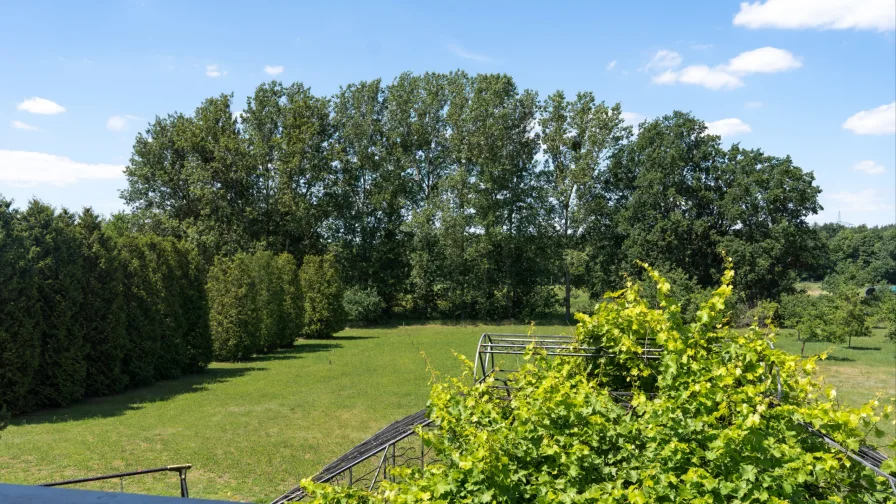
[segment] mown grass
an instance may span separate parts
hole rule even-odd
[[[426,363],[441,373],[457,375],[462,369],[453,352],[472,357],[481,332],[526,332],[526,326],[475,326],[399,325],[390,327],[346,330],[331,341],[299,341],[294,349],[240,363],[212,365],[206,373],[156,385],[117,396],[86,401],[79,405],[16,418],[0,440],[0,481],[27,484],[180,463],[193,463],[188,479],[192,497],[269,501],[387,424],[425,405],[431,376]],[[806,354],[828,350],[829,358],[819,365],[826,381],[838,389],[838,399],[849,405],[858,405],[880,394],[896,397],[896,349],[877,328],[872,338],[854,339],[852,349],[824,343],[807,343]],[[124,491],[177,496],[178,486],[174,473],[124,480]],[[777,347],[799,354],[800,344],[792,332],[782,330]],[[535,329],[539,334],[572,333],[570,326],[540,326]],[[83,488],[119,490],[119,481],[88,484]]]
[[[0,436],[0,482],[29,484],[180,463],[194,464],[188,475],[191,496],[252,501],[270,501],[390,422],[425,407],[431,375],[426,362],[439,372],[458,375],[462,367],[452,352],[473,356],[481,332],[526,332],[526,326],[399,326],[386,328],[346,330],[331,341],[300,341],[294,349],[240,363],[212,365],[205,373],[109,397],[90,400],[68,407],[17,418]],[[123,484],[125,492],[178,495],[176,474],[161,475],[126,479]],[[87,484],[82,488],[120,490],[118,481]],[[571,327],[537,327],[537,333],[571,333]]]

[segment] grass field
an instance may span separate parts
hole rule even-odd
[[[205,373],[107,398],[89,400],[74,406],[18,418],[0,437],[0,481],[30,484],[68,478],[181,463],[194,464],[188,478],[192,497],[268,501],[390,422],[423,407],[429,393],[427,361],[440,373],[457,374],[461,368],[452,351],[472,356],[481,332],[526,332],[522,326],[417,326],[347,330],[331,341],[300,341],[295,349],[237,364],[215,364]],[[854,349],[831,347],[829,359],[820,365],[827,381],[838,388],[838,399],[854,405],[873,397],[877,392],[896,397],[896,349],[877,329],[873,338],[854,340]],[[125,479],[123,491],[168,495],[178,494],[176,474]],[[791,333],[783,332],[777,346],[798,354],[800,344]],[[537,333],[571,333],[571,327],[538,326]],[[89,484],[83,488],[119,490],[119,481]],[[830,347],[823,343],[807,344],[806,353],[817,353]]]
[[[481,332],[526,332],[526,327],[448,326],[401,326],[381,329],[350,329],[330,341],[300,341],[295,349],[241,363],[212,365],[204,374],[163,383],[116,396],[86,401],[75,406],[17,418],[0,436],[0,482],[31,484],[98,474],[183,463],[194,464],[187,476],[192,497],[257,501],[270,501],[390,422],[424,407],[428,396],[430,375],[426,358],[438,372],[457,374],[462,368],[452,352],[473,356]],[[176,473],[125,479],[124,491],[177,496]],[[119,490],[119,481],[92,483],[82,488]],[[538,327],[537,333],[572,332],[569,327]]]

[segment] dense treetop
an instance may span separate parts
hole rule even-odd
[[[206,258],[262,248],[297,256],[333,251],[346,287],[374,290],[387,310],[415,316],[504,318],[535,315],[556,305],[555,284],[583,287],[596,294],[621,285],[623,273],[638,273],[633,260],[646,259],[705,288],[723,269],[721,250],[728,250],[740,268],[738,288],[752,301],[791,291],[798,272],[811,266],[816,236],[805,219],[820,209],[814,177],[789,159],[734,145],[726,149],[698,118],[680,111],[642,123],[637,134],[623,122],[621,106],[604,104],[587,91],[570,98],[560,91],[541,101],[534,91],[520,90],[510,76],[494,74],[469,75],[460,71],[449,73],[403,74],[387,85],[378,80],[348,84],[332,97],[317,96],[301,84],[264,83],[238,108],[229,94],[207,99],[189,116],[177,112],[157,119],[137,138],[127,171],[128,187],[122,194],[139,226],[190,241]]]

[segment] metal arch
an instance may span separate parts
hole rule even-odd
[[[422,443],[419,444],[419,456],[415,456],[414,447],[405,447],[398,451],[397,444],[415,435],[417,427],[428,428],[433,425],[425,410],[421,410],[390,424],[325,467],[310,480],[321,483],[346,483],[350,486],[361,485],[372,491],[383,480],[390,479],[389,468],[420,462],[421,468],[435,460]],[[524,355],[530,345],[544,350],[546,356],[591,357],[615,357],[616,355],[600,347],[584,347],[576,345],[575,336],[484,333],[479,338],[473,377],[478,384],[487,377],[502,372],[512,375],[516,370],[501,370],[495,366],[495,355]],[[821,438],[826,443],[887,479],[896,495],[896,478],[882,471],[879,467],[888,457],[864,445],[856,453],[847,449],[822,432],[803,422],[796,422],[810,433]],[[656,343],[655,338],[649,338],[644,341],[641,357],[646,361],[659,359],[664,349]],[[300,485],[271,502],[277,504],[302,500],[307,495]],[[609,391],[610,395],[623,405],[627,405],[631,391]],[[495,379],[504,384],[491,387],[506,390],[508,395],[516,388],[511,385],[512,376]],[[374,467],[356,476],[354,469],[378,456],[379,460]],[[780,370],[775,367],[777,391],[776,398],[781,400],[783,392]]]

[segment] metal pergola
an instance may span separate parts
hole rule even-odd
[[[354,486],[373,490],[383,481],[391,480],[391,470],[396,467],[416,465],[423,467],[437,461],[417,436],[417,428],[431,428],[434,424],[427,418],[425,410],[420,410],[392,423],[329,464],[310,479],[316,482]],[[579,345],[574,336],[483,333],[480,338],[474,363],[474,378],[477,384],[491,377],[495,381],[490,387],[506,391],[506,400],[514,389],[514,374],[518,372],[519,358],[534,348],[547,358],[566,357],[616,357],[604,348]],[[888,480],[896,495],[896,478],[884,472],[879,467],[888,458],[872,448],[863,446],[857,451],[849,450],[810,425],[799,422],[808,432],[819,437],[831,446]],[[659,361],[663,348],[652,338],[646,338],[642,343],[640,358],[646,362]],[[272,502],[272,504],[300,501],[307,495],[301,486],[296,486]],[[632,393],[627,390],[610,391],[610,395],[625,406]],[[781,398],[782,389],[778,373],[777,398]]]

